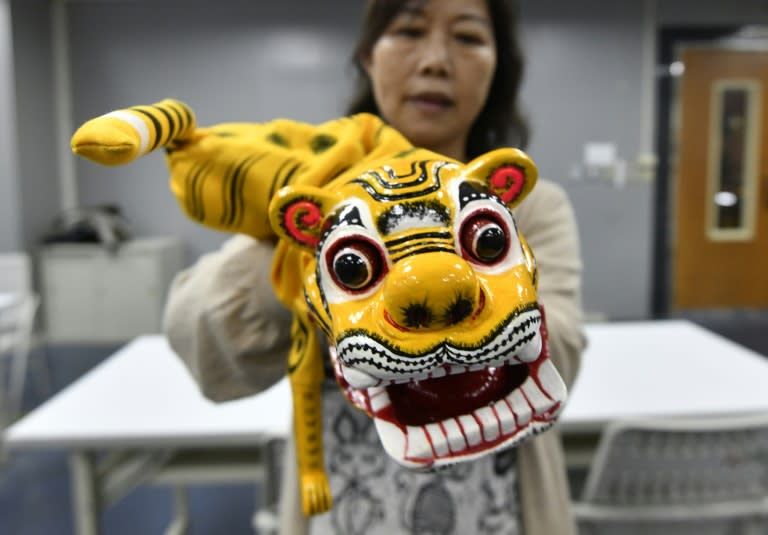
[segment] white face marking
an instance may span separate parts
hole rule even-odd
[[[409,216],[404,216],[398,219],[391,229],[389,234],[396,234],[400,232],[412,231],[415,229],[440,227],[445,224],[438,217],[434,217],[430,214],[423,217]]]
[[[147,125],[138,117],[132,113],[124,110],[118,110],[105,114],[104,117],[112,117],[120,120],[130,125],[136,132],[140,140],[139,154],[144,154],[147,150],[149,142],[149,131]]]

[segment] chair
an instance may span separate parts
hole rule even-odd
[[[730,418],[618,422],[608,426],[603,434],[587,478],[581,502],[573,505],[581,534],[641,535],[661,534],[704,535],[752,535],[768,533],[768,413]]]
[[[8,388],[6,393],[2,383],[0,388],[0,429],[19,414],[21,407],[31,342],[34,331],[35,316],[39,305],[39,298],[32,288],[31,263],[28,255],[24,253],[0,253],[0,359],[10,358]]]

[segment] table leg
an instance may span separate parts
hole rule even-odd
[[[173,487],[174,501],[174,518],[171,524],[166,530],[165,535],[184,535],[188,533],[189,525],[189,515],[188,502],[186,494],[186,488],[182,485],[177,485]]]
[[[70,457],[70,464],[72,483],[73,509],[75,524],[75,534],[80,535],[99,535],[100,505],[100,498],[93,454],[82,451],[72,453]]]

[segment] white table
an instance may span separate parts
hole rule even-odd
[[[170,452],[215,447],[222,458],[231,457],[230,447],[262,448],[271,439],[285,437],[290,430],[291,414],[290,389],[285,379],[259,396],[216,405],[202,398],[186,370],[160,335],[139,338],[10,428],[5,436],[9,449],[58,447],[71,449],[78,531],[82,535],[98,534],[98,513],[100,508],[132,486],[150,479],[183,482],[185,472],[175,471]],[[564,432],[593,430],[616,419],[653,416],[706,416],[768,411],[768,359],[686,321],[591,324],[586,328],[589,341],[582,368],[561,421]],[[255,477],[236,465],[227,474],[232,477]],[[94,451],[112,450],[113,456],[98,464]],[[215,459],[208,458],[205,466],[216,466]],[[100,471],[115,477],[99,477]]]
[[[598,430],[608,422],[620,419],[659,417],[703,417],[768,412],[768,358],[688,321],[659,321],[594,324],[587,326],[588,346],[583,356],[581,369],[561,419],[563,431]]]
[[[161,336],[144,336],[136,339],[7,430],[5,439],[8,449],[41,448],[64,448],[71,451],[76,530],[79,535],[99,534],[100,511],[140,484],[151,481],[175,486],[177,515],[167,533],[184,533],[187,521],[183,485],[191,482],[234,481],[263,482],[267,491],[274,489],[274,475],[265,459],[270,453],[270,440],[287,436],[291,426],[291,400],[289,383],[285,380],[257,396],[219,404],[203,399],[189,374]],[[266,495],[267,504],[275,497]]]

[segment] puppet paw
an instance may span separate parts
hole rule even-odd
[[[134,127],[124,120],[109,114],[91,120],[82,125],[74,134],[71,141],[71,148],[75,153],[98,163],[108,165],[115,165],[127,163],[138,157],[141,152],[141,140]]]
[[[322,513],[331,509],[332,503],[332,495],[329,482],[325,473],[319,472],[305,474],[301,479],[302,505],[302,509],[305,516],[309,516]]]

